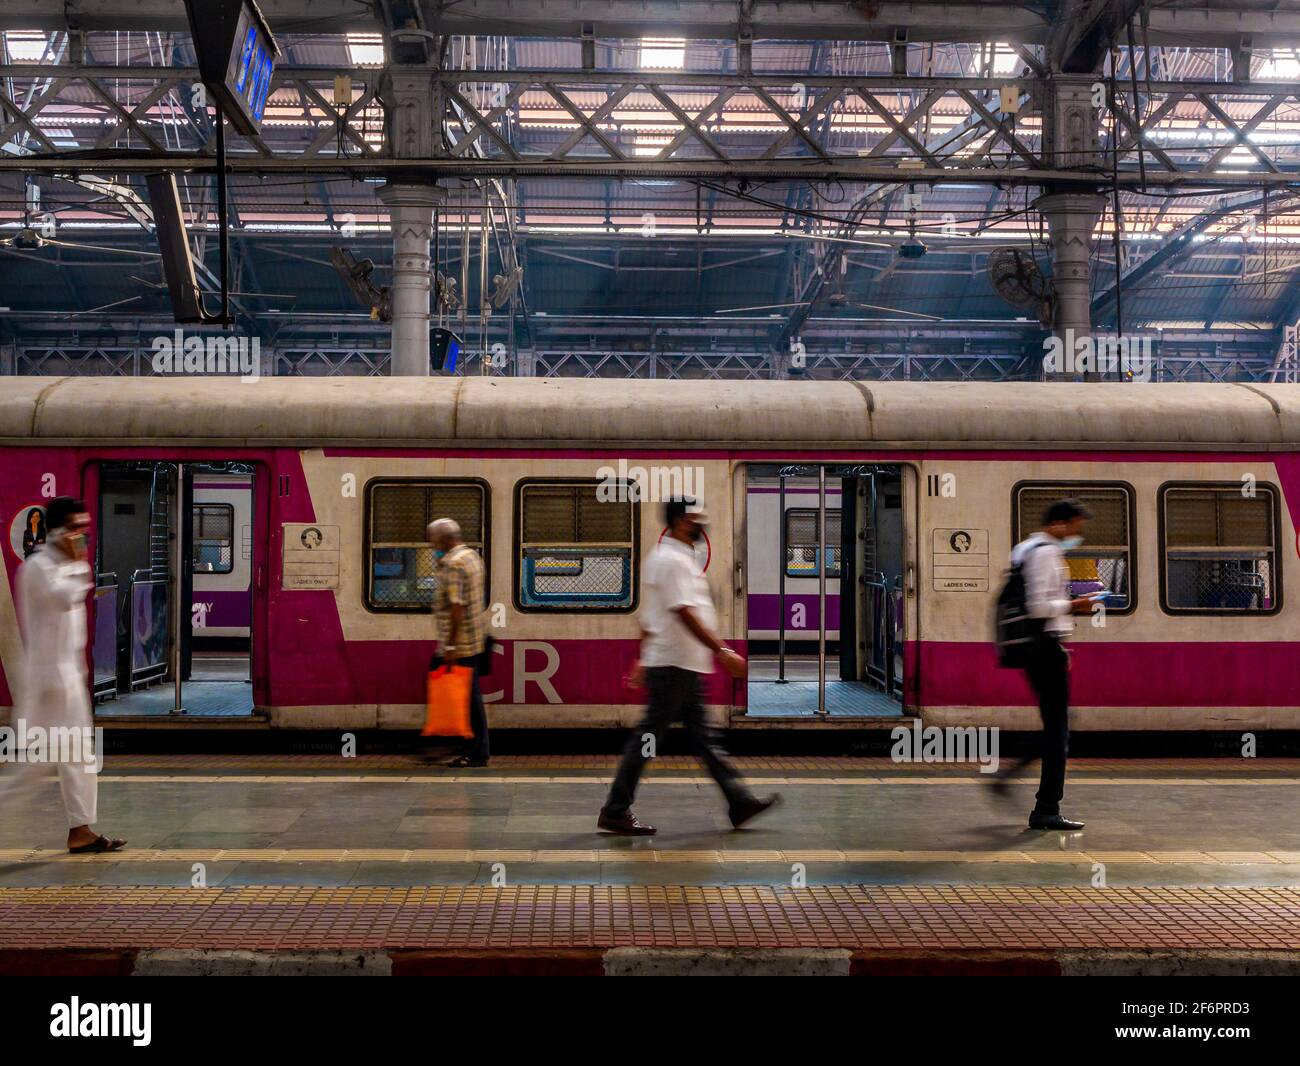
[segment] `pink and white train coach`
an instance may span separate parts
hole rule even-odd
[[[252,709],[279,728],[410,728],[420,721],[434,576],[423,532],[428,520],[451,515],[486,559],[495,668],[484,684],[493,728],[615,727],[636,720],[641,696],[623,682],[637,646],[640,560],[663,531],[658,500],[679,486],[703,493],[713,521],[699,554],[728,640],[753,652],[749,682],[710,681],[713,712],[730,728],[872,726],[918,717],[929,723],[1034,727],[1037,715],[1022,677],[997,667],[990,643],[990,613],[1012,544],[1034,529],[1048,501],[1080,496],[1094,512],[1087,543],[1069,555],[1073,587],[1110,592],[1104,613],[1078,619],[1072,679],[1076,729],[1289,729],[1300,726],[1300,580],[1295,507],[1300,506],[1300,389],[1273,385],[999,384],[555,380],[488,378],[172,379],[0,378],[0,513],[6,581],[0,581],[0,707],[11,704],[21,652],[12,587],[18,564],[42,532],[41,503],[53,494],[82,495],[95,513],[93,551],[107,595],[93,603],[96,684],[135,686],[176,672],[203,623],[194,604],[194,560],[221,559],[219,510],[201,492],[239,485],[252,502],[230,549],[248,565]]]

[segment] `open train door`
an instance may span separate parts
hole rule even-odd
[[[86,489],[96,511],[95,566],[97,582],[92,653],[96,715],[109,718],[183,716],[193,719],[247,717],[265,697],[253,682],[266,676],[264,653],[266,518],[264,464],[239,460],[188,461],[179,458],[102,461],[88,467]]]
[[[840,487],[838,535],[839,549],[837,589],[839,602],[836,675],[840,681],[865,685],[867,690],[903,707],[905,690],[904,666],[910,526],[904,504],[906,469],[892,464],[862,464],[835,469]]]
[[[746,724],[787,719],[822,721],[902,717],[904,692],[903,645],[908,532],[903,505],[904,468],[899,464],[793,463],[752,465],[746,469],[744,569],[746,636],[751,654],[745,716]]]

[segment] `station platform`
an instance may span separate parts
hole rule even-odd
[[[689,757],[662,756],[643,782],[635,810],[661,829],[655,838],[598,835],[594,821],[616,760],[611,756],[506,755],[480,770],[430,769],[403,755],[110,755],[100,781],[100,829],[131,840],[128,850],[108,855],[68,856],[56,794],[8,805],[0,832],[0,973],[658,973],[1300,973],[1300,823],[1290,816],[1300,798],[1300,759],[1080,759],[1072,762],[1064,810],[1089,822],[1080,834],[1039,833],[1024,828],[1036,781],[1024,778],[1001,800],[971,766],[896,764],[884,757],[742,757],[735,760],[757,792],[781,791],[785,802],[744,830],[732,830],[714,785]]]

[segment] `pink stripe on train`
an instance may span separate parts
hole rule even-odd
[[[1071,701],[1072,706],[1124,707],[1284,707],[1300,705],[1300,642],[1090,642],[1072,644]],[[998,707],[1032,705],[1036,703],[1021,671],[999,669],[991,643],[926,642],[921,645],[920,693],[922,706],[977,706]],[[917,647],[910,643],[907,656],[909,670],[916,659]]]

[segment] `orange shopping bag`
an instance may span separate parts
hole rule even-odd
[[[468,667],[443,665],[429,672],[427,680],[427,709],[425,725],[422,731],[422,736],[448,736],[471,738],[473,734],[470,724],[469,711],[470,694],[473,670]]]

